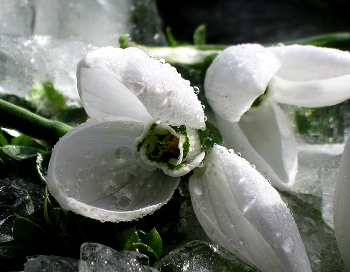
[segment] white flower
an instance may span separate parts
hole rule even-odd
[[[281,190],[287,190],[293,185],[297,169],[297,147],[295,137],[289,121],[276,102],[309,107],[319,107],[336,104],[350,98],[350,54],[339,50],[297,45],[270,47],[266,48],[257,44],[247,44],[227,48],[214,60],[207,72],[205,80],[205,91],[207,99],[216,114],[218,128],[222,134],[225,145],[229,148],[233,148],[257,168],[277,188]],[[260,100],[257,106],[251,106],[258,96]]]
[[[79,64],[77,74],[79,92],[85,109],[91,119],[76,128],[60,139],[53,151],[48,170],[48,186],[51,193],[63,206],[79,214],[103,221],[129,221],[153,212],[167,202],[172,195],[179,182],[179,177],[194,169],[195,174],[190,177],[189,186],[195,211],[200,222],[211,239],[264,271],[311,271],[305,249],[292,216],[277,192],[262,175],[245,160],[223,147],[215,145],[205,155],[201,148],[197,129],[205,129],[204,114],[200,103],[188,82],[181,78],[174,68],[149,57],[143,51],[134,48],[126,49],[103,48],[88,54]]]
[[[78,65],[77,74],[79,92],[84,108],[91,119],[71,131],[61,138],[54,148],[48,171],[48,184],[50,191],[62,205],[80,214],[103,221],[128,221],[153,212],[168,201],[179,183],[179,177],[189,172],[200,164],[205,154],[200,147],[200,141],[196,129],[205,129],[204,114],[201,104],[189,82],[181,78],[176,69],[149,56],[141,50],[136,48],[125,49],[106,47],[89,53]]]

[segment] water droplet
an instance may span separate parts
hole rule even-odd
[[[124,209],[129,207],[131,203],[131,202],[130,198],[126,196],[121,196],[123,197],[119,197],[117,200],[117,204],[120,208]]]
[[[151,60],[152,59],[155,59],[154,56],[150,55]]]
[[[239,152],[235,153],[237,154],[237,156],[241,157],[243,155]]]
[[[131,149],[125,146],[120,146],[122,147],[117,148],[115,152],[115,157],[118,159],[127,159],[131,158],[132,154],[131,150],[129,150]]]
[[[161,58],[160,60],[159,58],[160,63],[165,64],[165,59]]]
[[[161,119],[160,121],[159,119],[155,121],[156,124],[160,124],[161,123]]]
[[[206,117],[208,116],[204,116],[204,121],[207,121],[208,118]]]
[[[199,87],[195,86],[193,86],[194,93],[197,95],[201,92],[200,91]]]
[[[234,152],[233,149],[228,149],[228,153],[233,153]]]
[[[205,109],[205,105],[202,105],[202,109],[204,110]]]
[[[256,169],[256,166],[255,165],[251,165],[252,168]]]

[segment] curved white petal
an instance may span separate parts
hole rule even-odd
[[[282,46],[269,47],[265,49],[274,54],[280,62],[281,66],[277,72],[276,75],[287,80],[294,81],[301,81],[320,80],[332,78],[350,74],[350,53],[336,49],[326,48],[312,46],[294,45],[286,46],[280,45]]]
[[[80,62],[78,66],[77,77],[79,94],[85,110],[89,116],[93,118],[114,117],[120,116],[123,117],[128,117],[147,122],[152,118],[145,107],[137,97],[117,79],[106,72],[99,68],[89,68],[82,66],[84,64]]]
[[[256,98],[265,92],[266,86],[278,69],[280,64],[273,54],[266,50],[263,46],[256,44],[244,44],[246,45],[233,46],[226,49],[219,55],[214,60],[207,71],[205,79],[205,91],[206,97],[213,110],[222,117],[233,122],[239,121],[242,114],[248,110]]]
[[[321,80],[316,80],[301,82],[286,80],[280,77],[276,76],[271,79],[268,86],[269,92],[268,91],[269,98],[277,102],[287,104],[308,107],[320,107],[334,105],[344,101],[350,98],[350,74],[343,76]]]
[[[79,62],[77,74],[78,78],[78,87],[84,106],[88,112],[93,108],[105,113],[107,107],[103,102],[95,104],[95,96],[103,99],[111,104],[116,103],[115,111],[115,115],[119,115],[120,112],[127,112],[132,105],[132,98],[129,98],[130,92],[140,101],[151,116],[155,119],[171,125],[185,125],[196,128],[205,128],[204,116],[204,112],[200,103],[189,81],[183,79],[174,67],[159,61],[149,56],[143,50],[136,48],[131,48],[123,49],[119,48],[105,47],[88,53],[84,59]],[[131,102],[124,105],[124,98],[120,95],[126,93],[125,95]],[[108,116],[113,113],[113,105],[107,108]],[[90,83],[95,80],[98,82],[91,88]],[[124,106],[124,110],[119,108]],[[87,79],[87,83],[83,82]]]
[[[335,234],[343,260],[348,270],[350,271],[350,234],[349,230],[350,224],[350,140],[348,140],[345,146],[340,165],[339,171],[337,176],[335,189],[334,200],[334,226]]]
[[[269,101],[265,101],[257,107],[252,108],[242,116],[240,122],[236,123],[231,123],[217,116],[218,127],[222,135],[226,148],[232,148],[239,153],[252,164],[256,166],[257,170],[264,176],[271,181],[272,185],[280,190],[286,190],[290,189],[294,182],[297,171],[297,145],[294,134],[289,121],[283,112],[275,103]]]
[[[337,104],[345,100],[350,98],[350,53],[335,49],[296,45],[286,46],[280,46],[266,48],[275,55],[281,63],[281,67],[277,72],[275,77],[269,82],[269,94],[271,98],[277,102],[308,107],[319,107]]]
[[[51,193],[63,206],[79,214],[102,221],[129,221],[153,212],[158,209],[170,199],[179,182],[179,178],[169,177],[159,170],[148,171],[140,167],[133,158],[131,149],[135,139],[143,132],[144,123],[128,118],[106,118],[104,119],[92,119],[74,129],[61,138],[54,148],[48,170],[48,186]]]
[[[220,146],[214,146],[212,152],[206,156],[206,170],[200,177],[195,175],[190,178],[190,191],[194,209],[198,219],[206,233],[213,241],[226,248],[248,262],[252,263],[263,271],[295,271],[306,272],[311,270],[306,252],[296,225],[290,212],[286,205],[281,199],[278,193],[261,174],[244,159]]]

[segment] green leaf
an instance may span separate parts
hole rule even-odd
[[[206,42],[206,27],[203,23],[203,25],[198,26],[194,33],[193,39],[194,41],[194,45],[204,45]]]
[[[123,250],[130,250],[130,246],[131,248],[134,243],[140,243],[140,240],[137,231],[135,227],[128,229],[119,234],[118,237],[119,242]]]
[[[159,260],[159,256],[155,253],[153,249],[147,245],[143,243],[133,243],[128,250],[135,251],[136,251],[140,253],[144,254],[149,257],[150,261],[154,263],[155,262]]]
[[[62,122],[71,126],[74,127],[84,122],[88,119],[88,116],[85,111],[84,108],[65,108],[67,109],[62,109],[60,110],[52,117],[49,119]]]
[[[42,150],[45,150],[45,147],[44,147],[37,142],[32,138],[28,136],[24,135],[20,135],[22,136],[15,137],[12,139],[10,144],[13,145],[23,146],[27,146]]]
[[[60,256],[70,256],[72,251],[71,248],[71,247],[65,235],[63,234],[59,234],[51,241],[50,245],[52,249],[52,254]]]
[[[0,132],[0,147],[4,146],[8,144],[7,140]]]
[[[56,90],[51,82],[48,81],[41,84],[35,83],[30,91],[26,96],[26,100],[32,103],[32,104],[36,109],[36,113],[45,117],[50,117],[54,115],[57,111],[66,107],[66,101],[64,97],[60,92]]]
[[[47,240],[47,236],[45,232],[39,225],[28,219],[18,217],[13,226],[13,236],[15,241],[17,245],[30,255],[46,253],[47,244],[48,244]]]
[[[148,246],[156,253],[158,257],[160,257],[162,252],[162,240],[159,234],[154,227],[151,232],[144,238],[141,241],[142,243],[147,245]]]
[[[177,46],[178,44],[178,43],[175,38],[172,32],[170,27],[167,27],[166,30],[166,35],[168,39],[170,46]]]
[[[41,150],[32,147],[24,146],[11,145],[7,145],[2,147],[3,152],[10,157],[15,160],[19,161],[27,159],[36,157],[39,151]]]
[[[4,265],[8,265],[14,268],[17,267],[18,270],[22,270],[21,265],[26,260],[24,252],[20,249],[14,246],[0,246],[0,263]]]

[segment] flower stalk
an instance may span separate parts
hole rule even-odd
[[[0,125],[7,128],[14,129],[35,139],[45,146],[49,148],[53,146],[62,136],[72,129],[72,127],[61,122],[47,119],[29,111],[21,107],[15,105],[4,100],[0,99]]]

